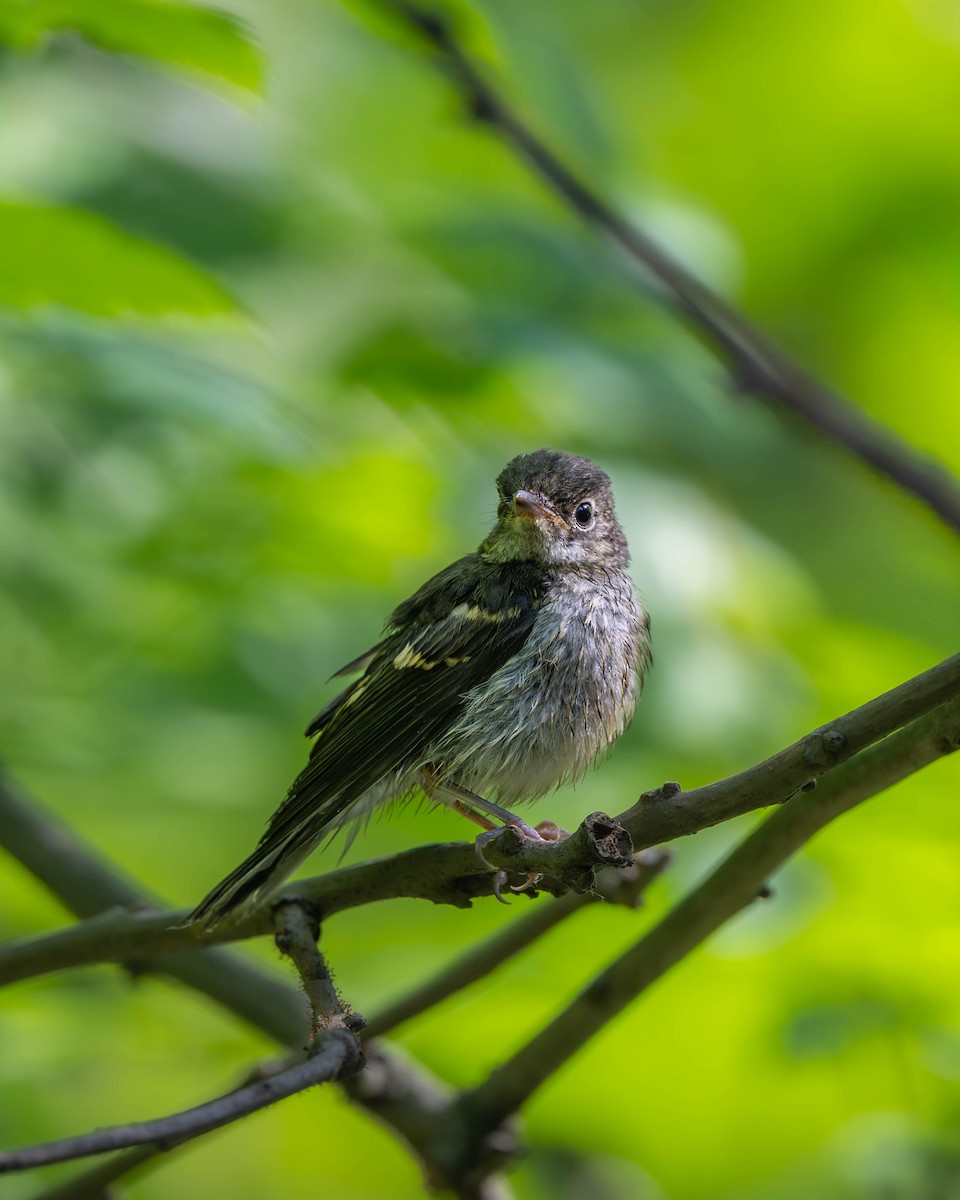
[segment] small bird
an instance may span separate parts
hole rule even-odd
[[[322,709],[305,732],[316,739],[307,765],[296,779],[253,853],[200,902],[190,919],[209,929],[237,908],[253,905],[282,882],[324,838],[369,815],[382,804],[423,794],[429,801],[450,805],[490,831],[498,820],[535,839],[539,834],[502,806],[537,799],[563,782],[575,782],[611,746],[631,720],[650,657],[648,613],[639,605],[626,570],[629,548],[615,516],[609,477],[587,458],[543,448],[514,458],[499,475],[497,522],[477,550],[442,570],[392,612],[380,642],[336,673],[360,677]]]

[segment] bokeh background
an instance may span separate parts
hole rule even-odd
[[[236,0],[228,15],[141,0],[8,3],[0,14],[0,632],[0,747],[11,772],[80,833],[169,903],[188,906],[249,850],[306,753],[299,731],[331,692],[326,677],[373,641],[389,608],[484,535],[494,513],[493,477],[510,456],[545,444],[591,455],[612,474],[639,589],[653,614],[656,661],[638,719],[603,770],[538,807],[568,825],[593,809],[616,811],[665,778],[693,786],[742,768],[956,650],[960,589],[958,541],[917,504],[828,444],[731,390],[720,365],[657,308],[633,270],[577,224],[492,138],[472,124],[422,52],[370,5],[317,0]],[[672,251],[872,415],[960,473],[959,17],[943,0],[592,0],[487,1],[456,10],[464,39],[542,132]],[[606,1200],[939,1200],[960,1195],[960,764],[947,760],[842,819],[779,876],[774,900],[748,912],[662,981],[536,1097],[527,1117],[531,1153],[513,1176],[521,1200],[596,1197]],[[0,997],[0,1142],[13,1145],[176,1110],[216,1094],[271,1045],[198,995],[105,966],[23,984]],[[196,1143],[129,1187],[132,1198],[420,1197],[418,1169],[398,1144],[332,1090],[316,1091]],[[685,841],[643,913],[590,908],[486,982],[399,1031],[395,1039],[452,1083],[473,1083],[534,1031],[754,823],[750,820]],[[340,987],[367,1014],[526,909],[521,901],[458,912],[405,901],[340,915],[324,932]],[[0,862],[0,934],[15,937],[64,924],[62,909],[10,859]],[[351,858],[469,834],[455,814],[409,812],[369,828]],[[242,951],[284,973],[268,945]],[[3,1194],[30,1197],[38,1181],[21,1177]]]

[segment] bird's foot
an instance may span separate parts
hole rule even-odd
[[[498,901],[503,904],[509,904],[509,900],[502,894],[503,887],[508,884],[509,876],[505,870],[500,869],[495,871],[493,883],[493,894]],[[510,886],[510,891],[517,893],[535,888],[543,877],[542,872],[529,871],[525,881],[519,885]]]
[[[508,873],[503,870],[496,870],[494,874],[493,885],[493,893],[497,901],[502,904],[509,905],[509,900],[504,897],[502,893],[502,889],[508,882]]]
[[[522,884],[511,887],[511,891],[518,893],[534,889],[543,877],[543,872],[529,871],[526,879]]]
[[[535,830],[520,819],[510,814],[512,819],[502,827],[484,831],[475,838],[475,851],[480,862],[494,873],[493,893],[500,903],[510,903],[502,894],[502,889],[508,882],[508,873],[490,863],[483,852],[486,844],[499,836],[507,826],[512,827],[520,837],[536,842],[556,842],[569,835],[553,822],[543,822]],[[522,892],[535,887],[542,877],[542,872],[529,871],[523,884],[509,887],[512,892]]]
[[[520,837],[536,842],[559,840],[554,838],[545,837],[537,830],[532,828],[518,818],[515,818],[501,827],[487,830],[478,835],[475,840],[475,850],[478,858],[483,865],[493,872],[499,869],[488,861],[484,853],[485,846],[494,839],[498,838],[505,828],[509,827],[514,829]]]

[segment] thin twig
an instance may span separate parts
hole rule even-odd
[[[736,310],[672,258],[659,244],[626,218],[588,182],[569,167],[532,130],[478,70],[459,42],[446,14],[403,0],[380,1],[426,41],[437,56],[436,60],[474,118],[495,132],[586,224],[610,237],[628,256],[656,278],[665,290],[665,303],[699,333],[728,368],[735,384],[746,394],[772,400],[924,502],[950,526],[960,533],[960,486],[943,464],[918,452],[800,368]]]
[[[395,1053],[385,1055],[386,1045],[377,1040],[368,1049],[366,1070],[344,1082],[345,1091],[368,1111],[392,1127],[400,1130],[425,1166],[426,1181],[432,1190],[450,1192],[460,1200],[507,1200],[510,1194],[500,1171],[516,1158],[520,1145],[516,1119],[510,1116],[482,1131],[471,1129],[465,1124],[465,1114],[452,1089],[423,1091],[421,1074],[405,1071],[403,1059]],[[470,1170],[463,1170],[464,1149],[471,1148],[472,1162]]]
[[[815,730],[771,757],[727,779],[682,793],[676,784],[642,795],[636,804],[619,818],[638,848],[660,843],[691,834],[757,808],[782,803],[803,788],[812,788],[823,776],[865,749],[913,720],[960,695],[960,653]]]
[[[324,1044],[308,1059],[285,1070],[190,1109],[162,1118],[99,1129],[87,1134],[12,1151],[0,1152],[0,1175],[135,1146],[155,1144],[163,1149],[176,1145],[234,1121],[317,1084],[331,1081],[357,1069],[360,1061],[356,1040],[346,1030],[331,1030],[325,1036]]]
[[[309,1043],[311,1048],[321,1043],[323,1034],[331,1028],[345,1028],[356,1034],[366,1023],[360,1015],[350,1011],[336,990],[324,957],[318,946],[320,926],[303,902],[288,901],[274,907],[275,939],[278,949],[293,961],[299,973],[311,1011]]]
[[[96,852],[34,799],[26,797],[0,772],[0,843],[32,870],[77,915],[89,914],[92,904],[125,905],[147,912],[150,901]],[[302,1047],[306,1016],[302,995],[261,968],[242,961],[227,950],[192,949],[137,962],[138,971],[166,974],[213,998],[221,1006],[288,1047]],[[420,1065],[403,1059],[386,1047],[373,1042],[367,1046],[367,1055],[376,1054],[377,1072],[364,1071],[363,1095],[350,1091],[356,1101],[370,1110],[415,1152],[427,1177],[440,1177],[443,1168],[429,1160],[432,1153],[444,1154],[444,1143],[435,1126],[439,1116],[452,1102],[452,1092]],[[151,1166],[163,1151],[155,1145],[120,1152],[69,1180],[58,1183],[35,1200],[101,1200],[107,1186],[132,1171]],[[483,1186],[491,1197],[509,1198],[509,1189],[494,1173]],[[303,1060],[302,1052],[287,1061],[291,1066]],[[341,1081],[341,1086],[350,1087],[353,1077]]]
[[[95,1165],[49,1187],[34,1195],[30,1200],[119,1200],[119,1196],[110,1186],[121,1178],[151,1164],[158,1156],[167,1153],[156,1144],[131,1148],[98,1161]]]
[[[668,864],[671,856],[665,850],[651,849],[641,852],[633,868],[606,871],[599,881],[597,890],[586,893],[570,892],[548,903],[541,903],[531,912],[507,925],[499,932],[468,950],[452,964],[400,998],[370,1020],[363,1032],[364,1038],[380,1037],[490,974],[576,912],[599,901],[638,907],[646,889]]]
[[[596,1030],[635,996],[761,890],[767,874],[834,816],[960,746],[960,700],[955,699],[837,769],[816,793],[797,796],[750,838],[714,875],[607,972],[541,1034],[479,1088],[464,1096],[456,1115],[437,1097],[418,1107],[400,1106],[407,1117],[406,1138],[429,1154],[439,1150],[441,1158],[427,1159],[433,1171],[465,1182],[455,1190],[463,1196],[474,1194],[470,1181],[482,1148],[485,1164],[492,1165],[491,1154],[507,1153],[509,1114]],[[389,1083],[362,1100],[374,1112],[380,1104],[387,1120],[394,1106],[396,1089]],[[451,1160],[451,1147],[461,1146],[460,1155]]]
[[[575,1000],[513,1056],[495,1069],[484,1083],[463,1095],[461,1102],[467,1114],[466,1124],[481,1136],[485,1129],[497,1127],[598,1031],[648,987],[760,894],[769,876],[816,833],[835,818],[926,765],[960,748],[960,699],[955,699],[867,750],[826,778],[816,791],[795,796],[740,844],[702,884],[689,894],[664,919],[602,973]]]
[[[109,910],[125,917],[132,912],[155,915],[157,901],[135,886],[34,797],[26,797],[0,767],[0,846],[26,867],[74,915],[88,919]],[[206,994],[255,1027],[262,1030],[284,1045],[302,1042],[305,1014],[303,999],[284,982],[222,950],[189,948],[150,958],[149,971],[168,975]],[[125,958],[135,973],[147,969],[133,945]],[[169,915],[160,920],[169,924]]]
[[[695,832],[729,818],[782,802],[861,750],[960,693],[960,654],[955,656],[822,727],[763,762],[725,780],[687,792],[658,790],[629,809],[620,819],[638,850]],[[231,925],[226,923],[199,938],[195,929],[182,924],[188,913],[108,912],[54,933],[8,943],[0,948],[0,985],[80,964],[144,959],[222,941],[230,941],[273,932],[269,908],[264,908]],[[469,896],[492,894],[491,876],[478,863],[472,843],[425,845],[387,858],[363,863],[285,886],[280,897],[304,901],[324,919],[348,908],[392,898],[413,897],[465,906]],[[528,853],[502,859],[522,874],[531,869],[549,870],[549,848],[535,843]],[[484,847],[486,857],[499,866],[497,838]],[[3,813],[3,795],[0,789],[0,818]],[[6,836],[0,819],[0,839]]]

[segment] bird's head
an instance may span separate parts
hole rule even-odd
[[[549,568],[624,567],[629,556],[625,537],[615,517],[609,477],[588,459],[558,451],[543,449],[518,456],[509,462],[497,479],[499,502],[496,525],[480,548],[481,557],[490,562],[528,561]]]

